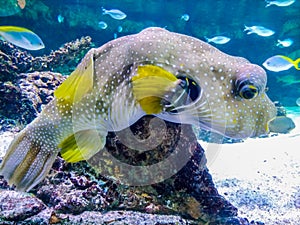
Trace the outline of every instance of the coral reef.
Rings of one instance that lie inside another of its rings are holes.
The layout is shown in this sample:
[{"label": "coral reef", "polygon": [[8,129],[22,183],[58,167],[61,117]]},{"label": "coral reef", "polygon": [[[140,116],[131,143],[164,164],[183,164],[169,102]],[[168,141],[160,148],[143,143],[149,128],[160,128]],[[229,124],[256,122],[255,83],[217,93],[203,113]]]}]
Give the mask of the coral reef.
[{"label": "coral reef", "polygon": [[58,73],[46,72],[36,72],[32,73],[22,73],[16,76],[17,78],[14,84],[12,82],[8,81],[1,83],[0,81],[0,103],[3,107],[0,108],[0,130],[4,131],[5,130],[13,125],[17,125],[22,127],[32,121],[37,115],[41,110],[42,105],[48,103],[52,98],[53,92],[60,84],[65,78],[65,77]]},{"label": "coral reef", "polygon": [[9,43],[4,41],[0,41],[0,82],[10,81],[12,82],[18,79],[17,74],[24,73],[39,71],[48,71],[61,73],[65,75],[69,75],[74,69],[78,64],[88,50],[94,46],[89,36],[64,44],[59,50],[52,51],[49,55],[35,57],[26,51],[23,51],[13,45]]},{"label": "coral reef", "polygon": [[62,74],[66,74],[69,75],[74,69],[86,53],[93,45],[90,37],[83,37],[72,42],[67,43],[57,50],[52,52],[48,55],[35,57],[25,51],[22,51],[11,44],[6,42],[0,41],[0,103],[3,107],[0,110],[0,130],[4,130],[17,124],[26,124],[32,121],[41,110],[41,105],[46,104],[52,99],[51,95],[55,89],[65,78]]},{"label": "coral reef", "polygon": [[42,202],[42,201],[35,197],[29,194],[20,192],[13,191],[9,191],[3,190],[5,191],[1,191],[0,200],[0,220],[1,222],[1,218],[6,218],[6,220],[11,221],[21,221],[36,214],[37,214],[45,208],[45,206]]}]

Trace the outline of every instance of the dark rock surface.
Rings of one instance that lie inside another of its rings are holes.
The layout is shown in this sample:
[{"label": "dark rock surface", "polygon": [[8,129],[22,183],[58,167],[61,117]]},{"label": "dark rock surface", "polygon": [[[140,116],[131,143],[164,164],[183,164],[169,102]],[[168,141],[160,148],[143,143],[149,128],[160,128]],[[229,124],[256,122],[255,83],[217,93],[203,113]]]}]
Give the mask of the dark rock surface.
[{"label": "dark rock surface", "polygon": [[[51,224],[50,221],[58,221],[62,224],[82,224],[83,220],[88,224],[206,224],[214,225],[221,224],[249,224],[247,219],[237,218],[237,209],[219,194],[206,167],[206,162],[204,151],[198,143],[191,126],[164,122],[166,127],[161,143],[154,149],[140,153],[133,149],[127,147],[119,140],[120,134],[110,133],[107,138],[106,151],[112,155],[117,155],[118,159],[132,165],[145,165],[165,160],[173,154],[179,154],[179,159],[188,159],[183,165],[181,161],[173,161],[167,165],[175,170],[173,175],[163,181],[142,186],[130,186],[121,184],[94,171],[103,169],[112,170],[115,177],[122,176],[134,177],[140,179],[153,178],[147,174],[135,174],[131,171],[123,172],[119,164],[109,164],[105,158],[100,162],[101,168],[97,164],[82,162],[74,164],[70,164],[58,157],[49,175],[41,183],[31,190],[32,198],[41,203],[45,208],[42,212],[40,207],[27,207],[29,218],[11,217],[1,216],[3,224],[27,224]],[[157,126],[153,127],[148,126],[153,118],[149,116],[143,118],[131,127],[132,132],[139,135],[139,139],[146,139],[155,134],[160,134],[161,127]],[[0,178],[1,189],[11,189],[4,180]],[[13,210],[19,213],[22,207],[17,207]],[[11,190],[4,193],[16,193]]]},{"label": "dark rock surface", "polygon": [[23,73],[18,75],[18,79],[15,84],[8,82],[0,83],[0,103],[3,107],[0,108],[0,116],[1,124],[0,130],[4,131],[12,125],[28,124],[36,117],[41,110],[42,105],[46,104],[52,100],[53,92],[61,83],[65,78],[65,77],[58,73],[48,72],[34,72],[32,73]]}]

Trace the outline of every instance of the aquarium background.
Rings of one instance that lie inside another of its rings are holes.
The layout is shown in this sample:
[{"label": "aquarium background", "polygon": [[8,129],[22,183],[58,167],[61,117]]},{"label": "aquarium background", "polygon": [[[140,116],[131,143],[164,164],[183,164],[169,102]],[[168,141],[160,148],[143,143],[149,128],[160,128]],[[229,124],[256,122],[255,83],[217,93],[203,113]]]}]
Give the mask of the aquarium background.
[{"label": "aquarium background", "polygon": [[[265,0],[222,0],[206,0],[202,1],[194,0],[108,0],[104,1],[86,0],[27,0],[25,8],[13,16],[0,17],[0,25],[12,25],[26,27],[39,35],[45,44],[46,48],[38,51],[30,51],[32,55],[36,56],[48,54],[53,50],[57,49],[65,43],[84,36],[90,36],[97,47],[115,38],[130,34],[136,33],[149,26],[163,27],[169,30],[189,35],[205,41],[205,36],[210,37],[221,35],[230,37],[231,41],[223,45],[212,44],[222,51],[229,54],[244,57],[254,63],[261,65],[268,58],[274,55],[280,54],[296,59],[300,57],[300,0],[287,7],[270,6],[266,8]],[[285,106],[297,106],[296,101],[300,96],[300,71],[293,68],[277,73],[268,71],[268,95],[274,101],[279,101]],[[259,25],[272,29],[277,33],[269,37],[262,37],[255,34],[247,35],[244,31],[244,25],[250,26]],[[116,20],[107,15],[102,15],[102,8],[109,9],[120,9],[128,16],[123,20]],[[291,38],[294,40],[294,44],[287,48],[276,47],[277,39]],[[101,29],[98,24],[101,20],[108,24],[107,29]],[[185,21],[180,18],[184,14],[189,14],[189,20]],[[64,20],[59,22],[58,16]],[[120,25],[123,30],[120,32]]]}]

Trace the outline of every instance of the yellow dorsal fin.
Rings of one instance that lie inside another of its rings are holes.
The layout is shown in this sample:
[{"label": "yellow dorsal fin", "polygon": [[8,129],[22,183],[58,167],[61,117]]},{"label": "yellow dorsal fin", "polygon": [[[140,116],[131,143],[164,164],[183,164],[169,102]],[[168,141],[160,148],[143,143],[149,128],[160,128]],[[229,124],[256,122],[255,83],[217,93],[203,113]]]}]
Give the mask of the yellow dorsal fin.
[{"label": "yellow dorsal fin", "polygon": [[93,85],[93,75],[94,71],[93,58],[93,54],[90,54],[86,57],[90,57],[83,61],[59,87],[55,90],[54,95],[56,98],[60,100],[60,102],[71,104],[80,101],[85,94],[92,89]]},{"label": "yellow dorsal fin", "polygon": [[142,109],[148,114],[156,114],[161,112],[162,110],[161,100],[163,99],[166,93],[172,89],[177,85],[179,80],[171,73],[158,66],[152,65],[144,65],[138,67],[137,74],[132,78],[133,92],[135,97],[138,101]]},{"label": "yellow dorsal fin", "polygon": [[106,135],[99,135],[98,131],[93,129],[92,129],[90,130],[85,130],[79,131],[74,134],[71,135],[60,143],[58,146],[61,150],[61,156],[68,162],[73,162],[71,163],[78,162],[83,160],[87,160],[97,153],[100,150],[104,147],[106,139]]},{"label": "yellow dorsal fin", "polygon": [[32,31],[26,28],[15,26],[0,26],[0,31],[3,32],[28,32],[33,33]]}]

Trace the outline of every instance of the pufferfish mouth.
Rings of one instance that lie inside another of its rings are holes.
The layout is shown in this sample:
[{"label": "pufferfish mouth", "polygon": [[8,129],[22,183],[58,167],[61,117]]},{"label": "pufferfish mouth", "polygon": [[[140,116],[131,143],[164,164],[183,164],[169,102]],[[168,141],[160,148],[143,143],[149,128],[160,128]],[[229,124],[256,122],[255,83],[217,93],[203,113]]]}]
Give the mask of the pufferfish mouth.
[{"label": "pufferfish mouth", "polygon": [[188,105],[196,101],[199,97],[201,93],[201,88],[193,79],[186,76],[181,75],[176,77],[181,81],[178,84],[172,92],[171,97],[172,95],[171,100],[169,99],[167,104],[163,104],[165,105],[165,110],[172,113],[173,112],[177,112],[184,109],[184,106]]}]

